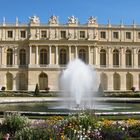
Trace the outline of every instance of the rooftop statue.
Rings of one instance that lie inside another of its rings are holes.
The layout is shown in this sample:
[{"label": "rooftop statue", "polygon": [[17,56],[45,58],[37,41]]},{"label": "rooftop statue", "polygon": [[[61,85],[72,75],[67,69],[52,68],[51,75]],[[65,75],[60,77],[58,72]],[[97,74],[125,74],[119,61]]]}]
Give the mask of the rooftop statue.
[{"label": "rooftop statue", "polygon": [[78,23],[78,19],[73,16],[69,17],[68,18],[68,23],[71,24],[77,24]]},{"label": "rooftop statue", "polygon": [[54,15],[52,15],[49,19],[49,24],[58,24],[58,17]]},{"label": "rooftop statue", "polygon": [[96,24],[97,22],[96,18],[92,16],[91,15],[88,19],[88,24]]},{"label": "rooftop statue", "polygon": [[40,21],[39,17],[38,17],[34,15],[35,16],[29,17],[30,21],[30,23],[35,24],[39,24],[40,22]]}]

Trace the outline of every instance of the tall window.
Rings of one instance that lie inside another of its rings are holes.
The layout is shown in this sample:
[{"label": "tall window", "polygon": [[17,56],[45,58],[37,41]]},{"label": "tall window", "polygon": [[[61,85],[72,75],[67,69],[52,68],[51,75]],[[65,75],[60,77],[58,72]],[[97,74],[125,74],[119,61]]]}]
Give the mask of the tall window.
[{"label": "tall window", "polygon": [[6,75],[6,86],[7,90],[12,90],[13,88],[13,75],[12,74],[8,72]]},{"label": "tall window", "polygon": [[18,87],[19,85],[18,89],[21,90],[27,90],[28,85],[28,81],[26,77],[26,74],[24,73],[18,73]]},{"label": "tall window", "polygon": [[61,39],[66,39],[66,31],[61,31]]},{"label": "tall window", "polygon": [[59,63],[60,65],[64,65],[67,64],[67,59],[66,50],[65,49],[61,49],[60,52],[59,59]]},{"label": "tall window", "polygon": [[7,65],[10,66],[13,64],[13,50],[12,49],[8,49],[7,52]]},{"label": "tall window", "polygon": [[25,49],[21,49],[19,53],[20,65],[21,66],[27,65],[26,64],[26,53]]},{"label": "tall window", "polygon": [[21,38],[26,38],[26,31],[20,31],[20,34]]},{"label": "tall window", "polygon": [[131,39],[131,32],[126,32],[126,39]]},{"label": "tall window", "polygon": [[86,38],[85,37],[85,31],[80,31],[80,39]]},{"label": "tall window", "polygon": [[100,33],[100,37],[103,39],[106,39],[106,32],[105,31],[101,31]]},{"label": "tall window", "polygon": [[130,50],[126,50],[126,67],[131,67],[132,65],[132,54]]},{"label": "tall window", "polygon": [[119,51],[115,49],[113,52],[113,65],[114,67],[118,67],[119,65]]},{"label": "tall window", "polygon": [[46,38],[47,36],[47,31],[46,30],[42,30],[41,33],[41,38]]},{"label": "tall window", "polygon": [[138,32],[138,39],[140,39],[140,32]]},{"label": "tall window", "polygon": [[13,31],[8,31],[7,34],[8,39],[9,38],[13,38]]},{"label": "tall window", "polygon": [[140,49],[138,52],[138,67],[140,67]]},{"label": "tall window", "polygon": [[100,66],[105,67],[106,65],[106,50],[102,49],[100,51]]},{"label": "tall window", "polygon": [[119,33],[117,32],[113,32],[113,37],[114,39],[118,39],[119,37]]},{"label": "tall window", "polygon": [[116,73],[114,73],[113,78],[113,84],[114,90],[120,90],[120,75]]},{"label": "tall window", "polygon": [[39,86],[40,90],[45,90],[48,86],[48,75],[44,73],[41,73],[39,76]]},{"label": "tall window", "polygon": [[133,78],[132,74],[128,73],[126,75],[126,88],[127,90],[131,90],[131,89],[133,86]]},{"label": "tall window", "polygon": [[79,52],[79,54],[78,55],[81,60],[86,63],[86,51],[84,49],[80,49]]},{"label": "tall window", "polygon": [[41,49],[40,52],[40,63],[41,65],[45,65],[48,64],[48,60],[47,62],[48,58],[48,54],[46,49]]},{"label": "tall window", "polygon": [[108,78],[106,74],[105,73],[101,73],[100,77],[101,75],[100,80],[101,78],[101,85],[103,89],[103,90],[107,90],[108,88]]}]

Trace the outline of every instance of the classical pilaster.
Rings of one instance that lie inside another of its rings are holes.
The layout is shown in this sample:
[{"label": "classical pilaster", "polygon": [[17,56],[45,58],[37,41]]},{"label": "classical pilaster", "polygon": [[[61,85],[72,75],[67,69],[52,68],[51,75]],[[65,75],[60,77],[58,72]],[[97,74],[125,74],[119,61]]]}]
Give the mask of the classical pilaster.
[{"label": "classical pilaster", "polygon": [[71,46],[70,45],[68,46],[69,50],[69,61],[71,61]]},{"label": "classical pilaster", "polygon": [[16,77],[17,79],[16,74],[13,74],[13,89],[11,90],[16,91],[17,90],[16,87],[16,79],[17,81]]},{"label": "classical pilaster", "polygon": [[125,48],[124,47],[120,47],[120,66],[123,68],[125,68],[126,65],[125,60]]},{"label": "classical pilaster", "polygon": [[133,66],[134,68],[138,68],[138,54],[136,48],[133,48]]},{"label": "classical pilaster", "polygon": [[38,65],[38,60],[39,62],[38,57],[38,46],[36,46],[36,65]]},{"label": "classical pilaster", "polygon": [[78,58],[78,54],[77,45],[75,47],[75,58]]},{"label": "classical pilaster", "polygon": [[32,46],[29,46],[29,65],[32,65]]},{"label": "classical pilaster", "polygon": [[13,55],[13,59],[14,57],[13,62],[14,66],[17,67],[18,65],[18,54],[17,50],[18,52],[18,47],[14,47],[13,52],[14,52]]},{"label": "classical pilaster", "polygon": [[100,57],[99,48],[96,46],[94,49],[94,63],[96,67],[99,67],[100,63]]},{"label": "classical pilaster", "polygon": [[110,91],[113,91],[113,72],[109,72],[108,75],[108,89],[106,90]]},{"label": "classical pilaster", "polygon": [[50,44],[49,47],[49,65],[53,64],[51,62],[52,59],[51,54],[52,48]]},{"label": "classical pilaster", "polygon": [[107,64],[109,68],[110,66],[110,69],[113,65],[113,57],[112,48],[110,47],[108,47],[108,53],[107,54],[108,58],[107,56],[108,60],[108,64]]},{"label": "classical pilaster", "polygon": [[2,62],[1,63],[2,67],[6,65],[6,53],[7,49],[6,46],[3,46],[2,49]]},{"label": "classical pilaster", "polygon": [[121,91],[125,91],[126,89],[126,72],[121,72],[119,73],[120,75],[120,89]]},{"label": "classical pilaster", "polygon": [[0,66],[2,66],[2,46],[0,46]]},{"label": "classical pilaster", "polygon": [[58,65],[58,45],[55,46],[56,50],[56,51],[55,55],[57,56],[55,56],[56,60],[56,65]]},{"label": "classical pilaster", "polygon": [[139,90],[139,73],[135,73],[137,72],[133,73],[133,86],[137,89],[135,90]]},{"label": "classical pilaster", "polygon": [[90,48],[91,48],[88,44],[88,64],[91,64],[90,57]]}]

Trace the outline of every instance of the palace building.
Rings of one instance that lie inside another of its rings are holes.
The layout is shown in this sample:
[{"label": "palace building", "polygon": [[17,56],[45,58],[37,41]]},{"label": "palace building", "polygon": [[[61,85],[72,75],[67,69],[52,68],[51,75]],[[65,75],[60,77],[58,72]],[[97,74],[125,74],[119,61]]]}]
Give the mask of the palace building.
[{"label": "palace building", "polygon": [[130,25],[125,25],[121,22],[120,25],[113,25],[109,22],[105,25],[98,24],[96,18],[90,16],[86,24],[79,24],[78,19],[73,16],[69,17],[67,24],[59,24],[58,17],[53,15],[49,19],[47,23],[40,23],[39,17],[33,16],[29,18],[29,23],[25,24],[20,24],[17,17],[15,24],[6,23],[4,19],[0,26],[0,86],[6,88],[6,90],[18,91],[21,90],[33,91],[37,83],[39,84],[40,90],[44,90],[49,87],[53,91],[57,91],[59,85],[58,83],[60,74],[66,67],[69,61],[73,60],[78,57],[87,64],[93,66],[96,70],[99,77],[102,88],[106,91],[125,91],[129,90],[133,87],[140,91],[140,26],[134,24]]}]

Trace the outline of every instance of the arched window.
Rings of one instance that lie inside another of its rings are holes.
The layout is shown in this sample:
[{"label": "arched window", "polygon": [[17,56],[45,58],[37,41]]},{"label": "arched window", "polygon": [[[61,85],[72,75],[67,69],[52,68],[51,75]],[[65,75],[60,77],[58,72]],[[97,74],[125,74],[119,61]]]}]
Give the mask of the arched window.
[{"label": "arched window", "polygon": [[48,86],[48,78],[47,74],[46,74],[42,72],[39,76],[39,89],[41,90],[45,90]]},{"label": "arched window", "polygon": [[86,63],[86,51],[84,49],[80,49],[78,55],[78,56],[82,61]]},{"label": "arched window", "polygon": [[102,49],[100,51],[100,65],[101,67],[105,67],[106,65],[106,50]]},{"label": "arched window", "polygon": [[62,65],[66,65],[67,63],[67,54],[65,49],[61,49],[60,51],[59,60],[59,64]]},{"label": "arched window", "polygon": [[140,68],[140,49],[138,52],[138,65]]},{"label": "arched window", "polygon": [[120,75],[116,73],[114,73],[113,78],[113,86],[114,90],[120,90]]},{"label": "arched window", "polygon": [[119,65],[119,52],[116,48],[113,52],[113,65],[114,67],[118,67]]},{"label": "arched window", "polygon": [[26,76],[24,73],[19,73],[18,76],[18,80],[19,84],[18,82],[19,86],[19,90],[27,90],[27,86],[28,84]]},{"label": "arched window", "polygon": [[20,65],[22,66],[26,65],[26,53],[25,49],[21,49],[19,53]]},{"label": "arched window", "polygon": [[41,49],[40,52],[40,63],[41,65],[45,65],[48,64],[48,54],[46,49]]},{"label": "arched window", "polygon": [[126,75],[126,88],[127,90],[131,90],[131,89],[133,86],[133,78],[132,74],[128,73]]},{"label": "arched window", "polygon": [[103,89],[103,90],[107,90],[108,86],[108,79],[106,74],[104,73],[102,73],[100,78],[101,80],[101,85]]},{"label": "arched window", "polygon": [[126,50],[126,67],[128,67],[132,66],[132,52],[130,50]]},{"label": "arched window", "polygon": [[12,90],[13,88],[13,75],[12,74],[8,72],[6,75],[6,86],[7,90]]},{"label": "arched window", "polygon": [[7,65],[10,66],[13,64],[13,50],[11,49],[7,49]]}]

